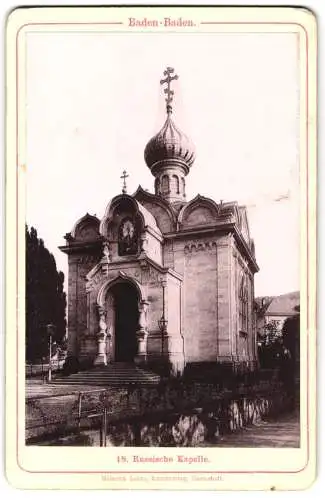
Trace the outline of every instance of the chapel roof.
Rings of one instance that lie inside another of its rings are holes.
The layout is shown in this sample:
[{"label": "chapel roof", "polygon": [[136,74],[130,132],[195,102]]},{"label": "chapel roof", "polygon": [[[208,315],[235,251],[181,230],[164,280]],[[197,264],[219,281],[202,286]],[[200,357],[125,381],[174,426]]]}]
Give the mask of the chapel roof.
[{"label": "chapel roof", "polygon": [[166,121],[161,129],[155,136],[150,139],[145,148],[144,155],[145,161],[148,167],[152,170],[156,170],[161,164],[167,160],[173,160],[179,162],[185,169],[188,172],[195,159],[195,149],[193,144],[189,137],[178,128],[171,117],[171,110],[167,115]]}]

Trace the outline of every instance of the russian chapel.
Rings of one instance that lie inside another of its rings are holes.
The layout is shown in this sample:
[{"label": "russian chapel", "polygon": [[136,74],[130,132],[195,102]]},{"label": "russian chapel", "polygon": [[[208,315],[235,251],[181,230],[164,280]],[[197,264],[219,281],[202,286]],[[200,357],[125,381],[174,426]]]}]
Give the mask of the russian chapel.
[{"label": "russian chapel", "polygon": [[144,150],[144,159],[154,178],[154,195],[139,187],[133,195],[127,194],[125,173],[122,193],[110,200],[102,219],[87,214],[78,220],[70,233],[65,235],[66,245],[59,248],[68,255],[68,359],[77,365],[104,365],[121,362],[134,363],[142,367],[167,366],[171,374],[181,374],[186,366],[210,363],[229,363],[253,368],[257,360],[254,306],[254,274],[258,271],[253,240],[250,236],[246,208],[235,202],[217,202],[199,195],[190,201],[186,200],[186,178],[195,164],[195,150],[191,141],[176,125],[172,117],[172,82],[177,76],[172,68],[167,68],[161,82],[165,87],[167,116],[161,130],[149,140]]}]

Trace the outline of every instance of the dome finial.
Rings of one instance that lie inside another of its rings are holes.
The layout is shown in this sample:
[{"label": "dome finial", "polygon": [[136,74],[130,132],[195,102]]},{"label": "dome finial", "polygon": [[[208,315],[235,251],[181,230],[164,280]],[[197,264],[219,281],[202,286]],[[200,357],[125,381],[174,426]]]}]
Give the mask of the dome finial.
[{"label": "dome finial", "polygon": [[174,72],[174,68],[169,67],[168,66],[164,72],[165,79],[160,80],[160,84],[162,85],[167,84],[167,88],[164,89],[164,93],[166,94],[166,105],[167,115],[170,115],[172,112],[172,108],[171,104],[173,100],[174,91],[170,89],[170,85],[173,80],[177,80],[178,79],[178,75],[171,76]]},{"label": "dome finial", "polygon": [[129,176],[126,171],[127,170],[123,170],[123,172],[121,176],[119,177],[122,179],[123,179],[122,193],[125,194],[127,193],[127,191],[126,178],[129,177]]},{"label": "dome finial", "polygon": [[163,126],[159,132],[148,142],[145,148],[144,155],[145,161],[155,179],[155,194],[162,197],[169,203],[177,203],[186,201],[185,184],[185,179],[195,159],[195,149],[191,140],[181,131],[178,128],[171,117],[174,92],[171,88],[171,81],[178,79],[178,75],[174,74],[174,69],[168,66],[164,72],[165,78],[160,81],[160,84],[165,86],[164,90],[167,112],[167,117]]}]

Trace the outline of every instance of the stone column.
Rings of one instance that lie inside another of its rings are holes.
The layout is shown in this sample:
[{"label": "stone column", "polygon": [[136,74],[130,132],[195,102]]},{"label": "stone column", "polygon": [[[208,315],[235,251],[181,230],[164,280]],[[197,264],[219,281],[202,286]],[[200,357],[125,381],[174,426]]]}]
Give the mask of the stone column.
[{"label": "stone column", "polygon": [[147,312],[149,303],[143,300],[139,304],[139,327],[136,333],[137,340],[138,346],[138,352],[135,361],[139,363],[145,362],[147,358],[147,339],[148,335],[147,324]]},{"label": "stone column", "polygon": [[95,365],[106,365],[107,363],[106,346],[107,332],[106,315],[106,311],[104,307],[100,306],[98,307],[99,319],[99,332],[97,333],[97,337],[98,347],[97,356],[95,360]]},{"label": "stone column", "polygon": [[106,364],[109,363],[111,363],[113,360],[112,345],[112,326],[111,326],[107,328],[106,343],[105,350],[106,348]]},{"label": "stone column", "polygon": [[111,262],[111,253],[110,246],[109,242],[105,242],[103,245],[103,250],[101,262],[104,273],[107,277],[109,265]]},{"label": "stone column", "polygon": [[140,237],[141,253],[142,256],[146,256],[147,254],[148,244],[148,240],[145,232],[143,232]]}]

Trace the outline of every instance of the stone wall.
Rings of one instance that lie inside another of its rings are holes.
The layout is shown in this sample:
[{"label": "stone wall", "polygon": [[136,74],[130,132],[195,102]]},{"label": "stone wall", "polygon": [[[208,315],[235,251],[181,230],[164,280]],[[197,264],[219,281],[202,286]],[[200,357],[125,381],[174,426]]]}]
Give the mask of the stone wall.
[{"label": "stone wall", "polygon": [[83,253],[79,252],[68,255],[68,262],[69,267],[68,276],[68,356],[78,356],[81,348],[81,339],[87,335],[88,331],[88,305],[86,289],[86,275],[99,259],[99,254],[93,253],[89,254],[84,251]]},{"label": "stone wall", "polygon": [[200,404],[195,404],[196,392],[198,388],[191,386],[188,394],[171,388],[164,391],[153,388],[119,388],[81,394],[72,394],[56,397],[27,399],[26,404],[27,427],[26,434],[27,444],[40,444],[52,434],[56,436],[56,444],[64,444],[64,435],[70,435],[78,429],[78,416],[81,417],[79,429],[91,438],[87,445],[99,446],[101,419],[88,419],[87,414],[100,413],[103,409],[103,401],[110,411],[107,430],[107,446],[200,446],[204,444],[217,444],[218,437],[256,423],[268,417],[276,417],[292,409],[289,404],[289,399],[281,386],[260,392],[244,391],[226,392],[218,394],[217,388],[199,387]]},{"label": "stone wall", "polygon": [[216,359],[217,353],[216,347],[218,342],[217,321],[217,255],[216,244],[208,246],[208,242],[203,240],[196,244],[188,243],[183,250],[185,254],[184,263],[184,333],[186,358],[188,362],[195,361],[208,361]]}]

